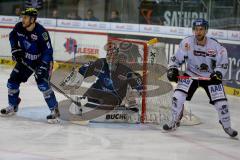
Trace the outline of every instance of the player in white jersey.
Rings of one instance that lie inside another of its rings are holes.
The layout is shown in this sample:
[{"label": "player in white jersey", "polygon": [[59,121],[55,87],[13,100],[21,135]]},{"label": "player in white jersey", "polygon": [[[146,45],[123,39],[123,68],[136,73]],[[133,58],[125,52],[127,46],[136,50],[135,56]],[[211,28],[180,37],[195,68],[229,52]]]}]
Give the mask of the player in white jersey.
[{"label": "player in white jersey", "polygon": [[[180,42],[179,48],[174,56],[172,56],[170,61],[169,68],[167,74],[169,81],[179,82],[174,92],[172,100],[172,113],[173,119],[171,124],[167,124],[163,126],[163,129],[168,130],[175,130],[181,116],[182,107],[185,101],[188,100],[190,101],[193,95],[198,87],[203,87],[205,90],[210,100],[210,104],[213,104],[218,112],[219,122],[222,126],[224,130],[229,136],[234,137],[239,133],[231,128],[230,115],[227,100],[222,83],[222,77],[226,74],[228,66],[228,59],[227,50],[219,43],[215,40],[206,36],[208,29],[208,22],[203,19],[196,19],[193,23],[193,31],[194,35],[187,37]],[[180,78],[178,68],[186,62],[186,70],[184,74],[185,77]],[[211,78],[207,80],[201,80],[195,79],[193,77],[200,77]]]}]

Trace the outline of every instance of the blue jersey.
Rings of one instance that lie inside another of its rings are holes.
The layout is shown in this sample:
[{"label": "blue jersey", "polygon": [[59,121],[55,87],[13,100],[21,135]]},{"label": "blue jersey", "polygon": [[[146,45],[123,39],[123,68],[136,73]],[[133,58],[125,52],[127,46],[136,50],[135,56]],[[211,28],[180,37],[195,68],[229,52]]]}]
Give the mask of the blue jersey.
[{"label": "blue jersey", "polygon": [[14,28],[11,32],[9,38],[11,46],[12,49],[20,47],[25,53],[25,61],[30,64],[40,60],[48,63],[52,61],[53,61],[53,49],[51,43],[50,37],[48,32],[43,26],[38,23],[36,23],[34,30],[30,32],[25,29],[22,25],[22,22],[20,22],[16,24]]}]

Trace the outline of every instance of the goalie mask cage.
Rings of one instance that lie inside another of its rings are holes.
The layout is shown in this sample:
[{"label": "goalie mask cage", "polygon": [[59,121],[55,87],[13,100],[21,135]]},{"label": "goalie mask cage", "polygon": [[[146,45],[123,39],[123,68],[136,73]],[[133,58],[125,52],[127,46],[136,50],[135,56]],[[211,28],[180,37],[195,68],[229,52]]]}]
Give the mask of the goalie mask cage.
[{"label": "goalie mask cage", "polygon": [[[117,44],[119,54],[125,56],[125,60],[123,63],[127,65],[129,68],[138,73],[142,76],[143,90],[141,97],[137,96],[136,97],[139,106],[141,106],[141,114],[140,118],[142,123],[153,123],[162,124],[171,120],[171,100],[173,92],[172,86],[167,79],[166,73],[167,69],[167,61],[165,51],[165,44],[159,42],[149,45],[147,41],[133,39],[129,39],[117,38],[109,37],[108,41],[111,43]],[[128,98],[128,92],[126,96]]]}]

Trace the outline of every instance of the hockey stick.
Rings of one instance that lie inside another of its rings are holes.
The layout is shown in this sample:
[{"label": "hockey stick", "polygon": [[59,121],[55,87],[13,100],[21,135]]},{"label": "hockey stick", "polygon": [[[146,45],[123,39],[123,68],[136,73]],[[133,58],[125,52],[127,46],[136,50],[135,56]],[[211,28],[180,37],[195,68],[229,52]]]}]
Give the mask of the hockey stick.
[{"label": "hockey stick", "polygon": [[[177,78],[181,79],[185,79],[198,80],[203,80],[208,81],[212,79],[208,77],[199,77],[185,76],[177,76]],[[238,81],[239,83],[239,80],[231,79],[222,79],[222,81]]]},{"label": "hockey stick", "polygon": [[[62,94],[68,99],[70,100],[75,104],[80,107],[81,107],[81,103],[76,101],[73,99],[59,88],[49,80],[48,80],[45,78],[43,78],[44,81],[48,83],[55,89]],[[34,72],[35,74],[36,70],[32,68],[32,67],[27,64],[22,60],[21,63],[33,72]]]},{"label": "hockey stick", "polygon": [[[76,55],[77,49],[77,45],[78,44],[74,45],[73,59],[73,65],[72,72],[74,72],[76,68]],[[69,97],[71,97],[73,99],[71,96],[71,95],[75,94],[75,86],[74,88],[70,90],[70,96]],[[76,105],[80,107],[81,110],[81,107],[82,106]],[[71,94],[71,92],[72,92],[72,93]],[[81,104],[80,103],[80,105],[81,105]]]}]

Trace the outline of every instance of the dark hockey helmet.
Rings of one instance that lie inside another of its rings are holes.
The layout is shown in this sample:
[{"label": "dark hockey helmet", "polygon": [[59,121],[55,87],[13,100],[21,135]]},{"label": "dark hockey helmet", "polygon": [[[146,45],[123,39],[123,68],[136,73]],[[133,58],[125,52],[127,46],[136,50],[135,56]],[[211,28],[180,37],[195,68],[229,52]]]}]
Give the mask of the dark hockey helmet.
[{"label": "dark hockey helmet", "polygon": [[205,27],[206,31],[207,30],[209,26],[208,21],[206,21],[206,20],[202,18],[199,18],[193,21],[193,25],[192,29],[194,30],[196,26],[201,26]]},{"label": "dark hockey helmet", "polygon": [[32,17],[34,17],[36,19],[38,15],[38,12],[36,8],[26,8],[25,10],[21,12],[21,15],[26,15]]}]

